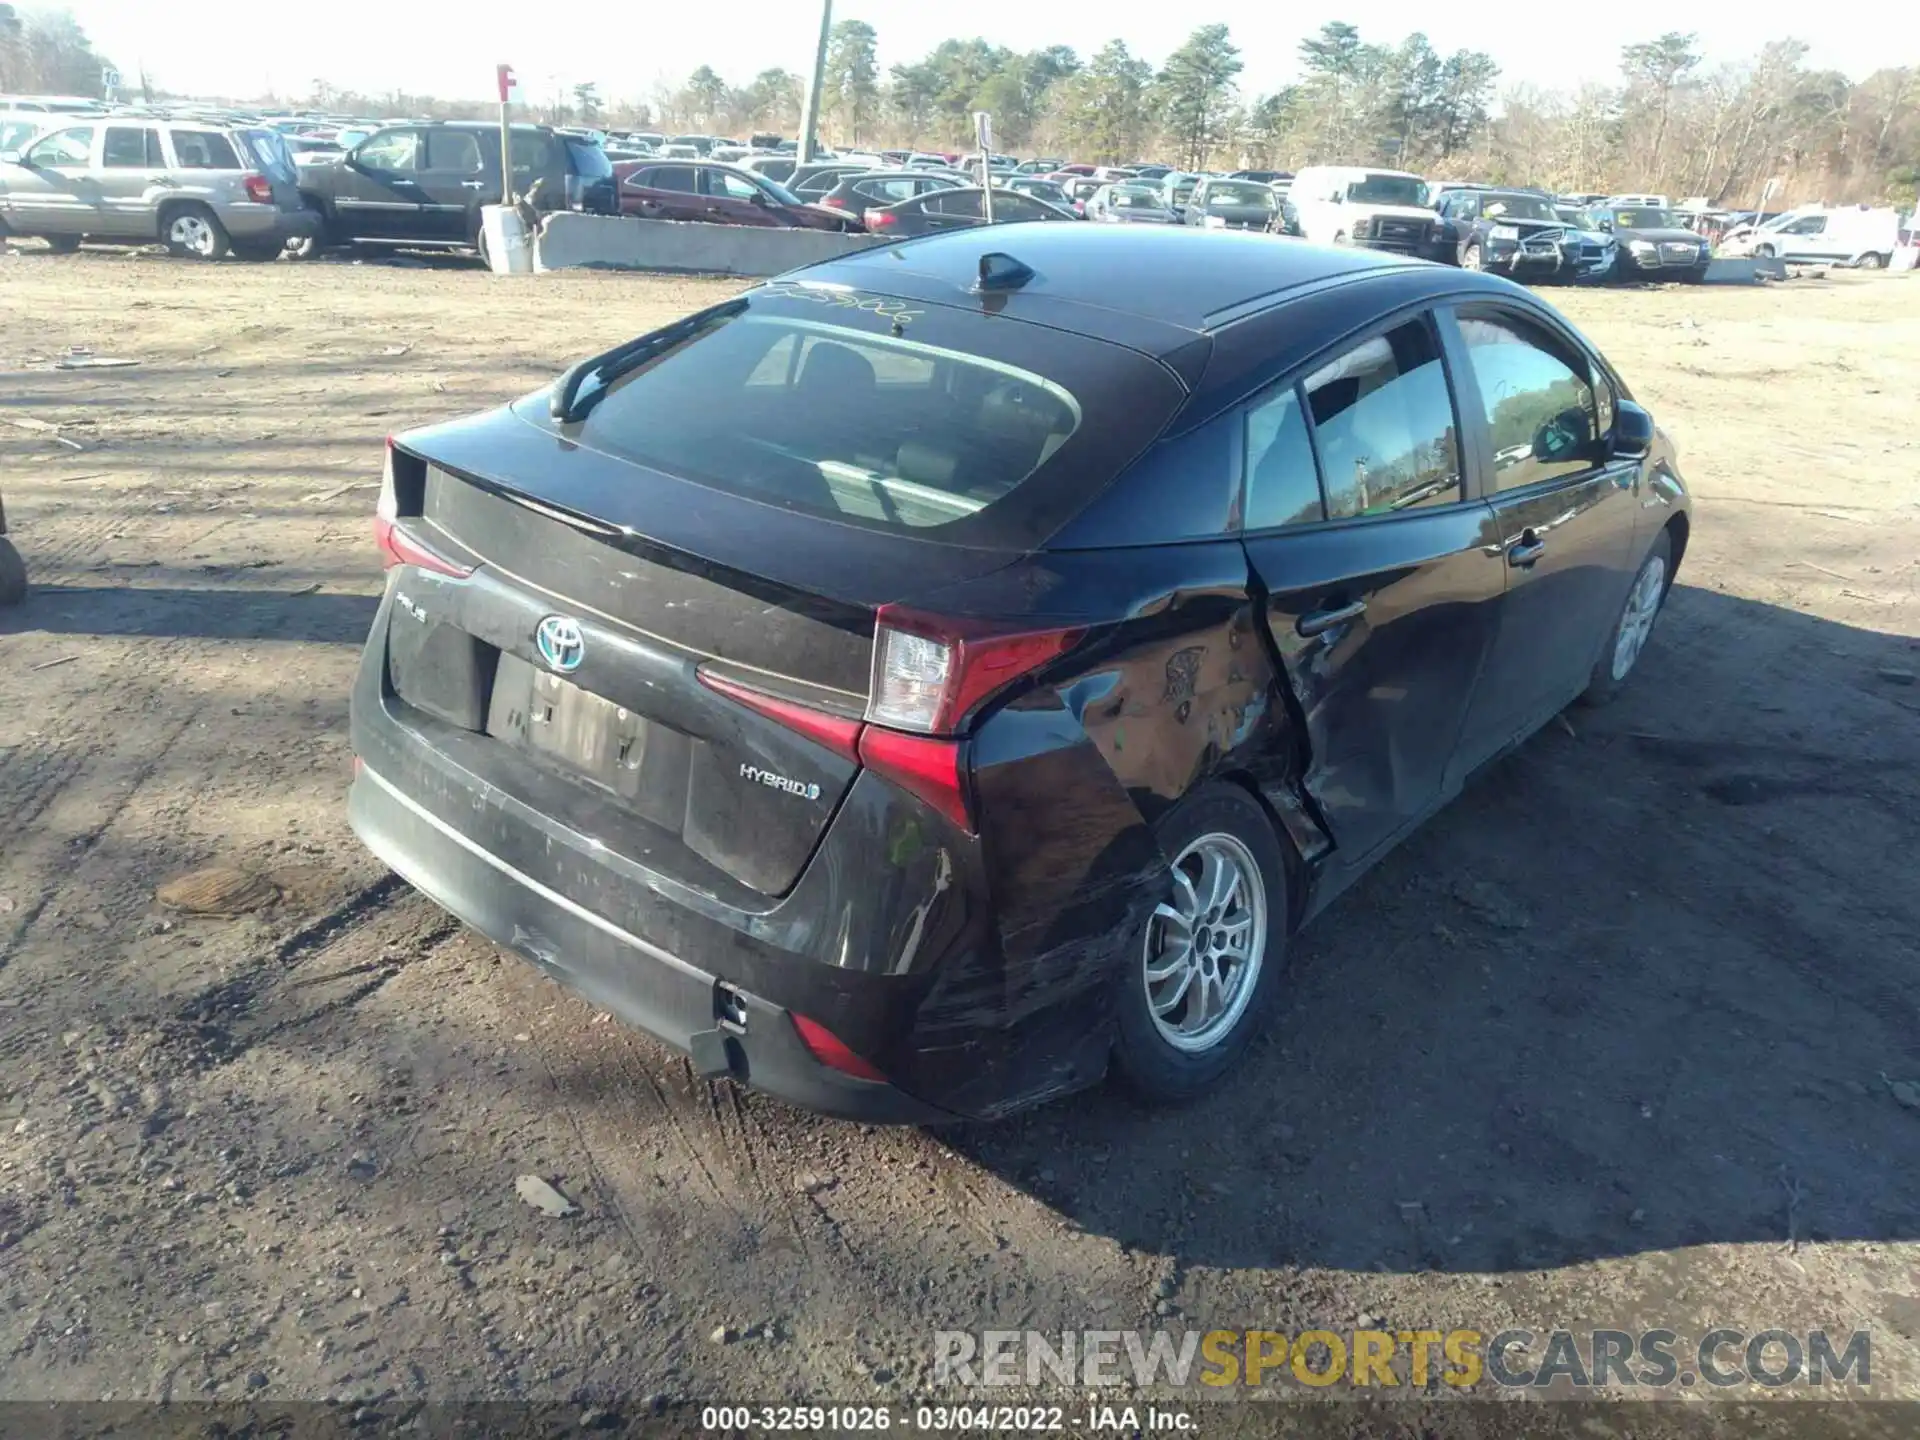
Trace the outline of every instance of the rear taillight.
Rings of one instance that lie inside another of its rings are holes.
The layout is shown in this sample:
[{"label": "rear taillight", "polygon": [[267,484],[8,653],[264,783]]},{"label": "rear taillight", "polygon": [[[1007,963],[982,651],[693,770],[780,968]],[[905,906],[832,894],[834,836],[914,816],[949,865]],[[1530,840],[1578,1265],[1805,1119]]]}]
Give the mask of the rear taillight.
[{"label": "rear taillight", "polygon": [[820,1063],[839,1072],[861,1080],[886,1083],[887,1077],[867,1060],[857,1054],[822,1024],[795,1013],[791,1018],[797,1033],[807,1048]]},{"label": "rear taillight", "polygon": [[410,565],[453,578],[465,578],[472,574],[472,567],[459,564],[436,551],[408,531],[401,522],[398,512],[398,496],[395,478],[393,440],[388,437],[379,499],[376,504],[374,530],[376,545],[382,554],[385,568],[390,569],[397,565]]},{"label": "rear taillight", "polygon": [[863,217],[863,223],[868,231],[872,231],[892,227],[897,224],[897,216],[883,210],[868,210]]},{"label": "rear taillight", "polygon": [[922,800],[967,834],[974,832],[960,731],[981,704],[1068,650],[1085,632],[1078,628],[1004,634],[882,605],[877,613],[871,692],[864,720],[836,714],[700,669],[697,678],[707,688],[850,759]]},{"label": "rear taillight", "polygon": [[254,203],[265,204],[272,204],[274,200],[271,184],[265,175],[249,174],[243,177],[242,184],[247,198]]},{"label": "rear taillight", "polygon": [[1065,652],[1085,633],[1077,628],[1010,633],[970,632],[970,628],[882,605],[879,611],[867,718],[874,723],[901,730],[937,735],[954,734],[982,701]]},{"label": "rear taillight", "polygon": [[846,200],[833,195],[828,195],[820,203],[833,208],[844,209],[848,208]]}]

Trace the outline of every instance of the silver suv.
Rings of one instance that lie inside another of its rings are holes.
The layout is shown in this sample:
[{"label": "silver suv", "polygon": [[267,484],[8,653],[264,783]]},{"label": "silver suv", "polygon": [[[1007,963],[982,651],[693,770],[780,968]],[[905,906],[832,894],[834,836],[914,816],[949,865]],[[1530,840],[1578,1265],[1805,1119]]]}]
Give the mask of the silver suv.
[{"label": "silver suv", "polygon": [[231,251],[244,258],[267,260],[277,256],[289,240],[313,234],[318,220],[301,202],[296,169],[280,135],[272,129],[129,117],[109,117],[62,124],[62,117],[49,116],[50,127],[19,149],[0,151],[0,232],[43,237],[57,251],[74,251],[84,238],[120,242],[161,240],[176,255],[215,260]]}]

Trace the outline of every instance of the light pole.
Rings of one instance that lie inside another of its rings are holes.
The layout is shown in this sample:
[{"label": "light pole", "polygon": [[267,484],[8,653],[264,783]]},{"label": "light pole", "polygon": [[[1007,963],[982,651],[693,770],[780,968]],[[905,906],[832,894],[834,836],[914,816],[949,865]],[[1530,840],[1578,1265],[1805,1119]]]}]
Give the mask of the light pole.
[{"label": "light pole", "polygon": [[820,100],[824,79],[824,73],[832,23],[832,0],[822,0],[820,28],[810,83],[804,102],[801,120],[801,130],[797,145],[798,162],[804,164],[813,160],[816,132],[820,116]]}]

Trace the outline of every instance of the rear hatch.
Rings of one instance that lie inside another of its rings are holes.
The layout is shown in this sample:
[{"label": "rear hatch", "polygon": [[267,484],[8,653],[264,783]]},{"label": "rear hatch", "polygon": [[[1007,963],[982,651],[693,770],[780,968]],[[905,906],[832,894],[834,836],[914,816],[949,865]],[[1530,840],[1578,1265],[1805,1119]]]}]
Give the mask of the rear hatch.
[{"label": "rear hatch", "polygon": [[555,419],[550,390],[485,415],[399,437],[386,511],[398,528],[388,550],[419,562],[399,573],[386,643],[390,687],[419,730],[472,773],[645,865],[706,889],[781,894],[796,879],[859,769],[854,742],[866,710],[879,606],[937,607],[941,591],[1033,550],[1159,433],[1185,396],[1169,370],[1135,350],[971,309],[778,281],[683,324],[625,375],[582,382],[578,418]]},{"label": "rear hatch", "polygon": [[269,180],[275,206],[283,211],[298,212],[304,207],[299,188],[299,171],[293,155],[280,132],[264,127],[242,129],[235,134],[246,151],[241,157],[243,164],[251,164]]}]

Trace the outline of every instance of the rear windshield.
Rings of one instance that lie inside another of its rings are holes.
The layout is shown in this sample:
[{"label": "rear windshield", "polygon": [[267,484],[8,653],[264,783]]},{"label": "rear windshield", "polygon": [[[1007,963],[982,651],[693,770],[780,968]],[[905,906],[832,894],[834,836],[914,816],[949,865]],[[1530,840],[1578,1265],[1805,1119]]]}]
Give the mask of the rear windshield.
[{"label": "rear windshield", "polygon": [[1209,208],[1259,207],[1272,209],[1277,200],[1270,188],[1250,182],[1243,183],[1209,185],[1206,194],[1206,202]]},{"label": "rear windshield", "polygon": [[1109,202],[1122,208],[1159,208],[1161,200],[1158,192],[1144,187],[1127,187],[1114,190]]},{"label": "rear windshield", "polygon": [[816,283],[775,281],[750,294],[743,312],[721,316],[643,367],[614,381],[580,426],[579,443],[715,488],[779,507],[865,527],[995,548],[1030,546],[1045,538],[1159,432],[1184,395],[1165,369],[1131,350],[970,310],[909,302]]}]

